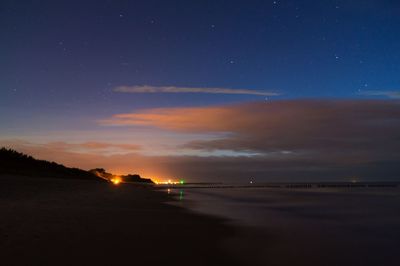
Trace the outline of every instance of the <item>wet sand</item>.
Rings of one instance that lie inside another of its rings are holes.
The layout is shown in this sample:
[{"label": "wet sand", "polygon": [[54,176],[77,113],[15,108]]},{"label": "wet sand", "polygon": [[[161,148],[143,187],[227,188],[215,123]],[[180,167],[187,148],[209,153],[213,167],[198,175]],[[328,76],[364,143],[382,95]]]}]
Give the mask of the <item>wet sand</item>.
[{"label": "wet sand", "polygon": [[222,249],[221,244],[234,235],[234,228],[224,225],[224,220],[204,215],[192,213],[182,208],[164,203],[172,200],[171,196],[159,191],[127,185],[116,186],[108,183],[92,181],[8,176],[0,176],[0,249],[1,265],[175,265],[236,265]]}]

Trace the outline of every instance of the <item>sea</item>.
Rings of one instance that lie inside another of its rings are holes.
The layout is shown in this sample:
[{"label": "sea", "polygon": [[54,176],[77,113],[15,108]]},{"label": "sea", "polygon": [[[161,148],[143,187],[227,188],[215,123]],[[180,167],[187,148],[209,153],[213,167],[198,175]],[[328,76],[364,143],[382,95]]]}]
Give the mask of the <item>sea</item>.
[{"label": "sea", "polygon": [[247,186],[242,186],[236,185],[188,186],[178,186],[166,189],[167,193],[173,193],[178,201],[174,203],[196,212],[220,217],[225,219],[227,223],[237,228],[237,234],[223,243],[226,249],[246,265],[357,265],[364,266],[373,265],[396,266],[400,265],[400,187],[396,185],[332,185],[328,186],[312,185]]}]

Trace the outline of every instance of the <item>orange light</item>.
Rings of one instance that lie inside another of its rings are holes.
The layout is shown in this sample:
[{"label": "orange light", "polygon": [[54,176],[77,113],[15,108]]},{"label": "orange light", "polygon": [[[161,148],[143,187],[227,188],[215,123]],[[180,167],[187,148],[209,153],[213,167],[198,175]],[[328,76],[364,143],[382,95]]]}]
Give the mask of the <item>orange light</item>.
[{"label": "orange light", "polygon": [[117,177],[112,179],[111,180],[114,185],[117,185],[121,183],[121,179]]},{"label": "orange light", "polygon": [[184,184],[184,181],[183,180],[177,181],[169,179],[170,180],[162,181],[154,181],[156,185],[180,185]]}]

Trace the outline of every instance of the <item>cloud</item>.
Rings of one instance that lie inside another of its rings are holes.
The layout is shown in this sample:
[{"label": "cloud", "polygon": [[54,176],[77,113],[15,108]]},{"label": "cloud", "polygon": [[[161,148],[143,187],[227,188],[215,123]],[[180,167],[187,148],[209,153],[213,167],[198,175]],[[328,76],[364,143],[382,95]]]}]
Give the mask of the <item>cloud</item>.
[{"label": "cloud", "polygon": [[[96,167],[103,167],[117,173],[138,173],[148,177],[171,178],[182,178],[192,181],[247,181],[251,178],[257,181],[348,181],[355,176],[362,180],[400,180],[400,100],[292,100],[282,101],[261,102],[219,106],[183,108],[160,108],[140,110],[130,113],[117,114],[101,121],[103,125],[118,125],[122,127],[109,129],[127,131],[131,125],[137,127],[146,126],[146,132],[157,132],[154,142],[164,143],[177,152],[169,154],[160,153],[155,145],[153,153],[142,153],[146,148],[136,151],[134,145],[131,150],[117,153],[100,152],[99,148],[116,149],[120,143],[103,144],[87,142],[74,143],[52,142],[39,145],[25,142],[14,142],[13,147],[38,157],[88,169]],[[169,138],[157,142],[161,134],[183,138],[182,142],[171,144]]]},{"label": "cloud", "polygon": [[122,143],[123,144],[117,143],[111,143],[99,142],[89,141],[91,142],[87,142],[75,144],[68,144],[70,145],[87,149],[91,149],[95,150],[102,149],[115,148],[128,151],[136,151],[141,149],[141,145]]},{"label": "cloud", "polygon": [[[98,122],[103,125],[126,126],[151,126],[178,131],[191,131],[195,132],[218,131],[222,131],[231,121],[233,109],[220,107],[194,107],[192,108],[155,108],[133,113],[125,113],[113,115],[111,118],[99,120]],[[228,119],[224,121],[223,116]]]},{"label": "cloud", "polygon": [[75,152],[84,153],[96,153],[111,154],[115,154],[133,152],[139,151],[141,148],[141,146],[135,144],[117,143],[113,143],[90,141],[78,143],[73,143],[60,141],[43,143],[37,143],[20,140],[2,140],[1,143],[4,146],[12,147],[16,146],[29,147],[34,147],[48,149],[55,151]]},{"label": "cloud", "polygon": [[359,92],[360,95],[369,96],[382,96],[387,97],[393,99],[400,99],[400,91],[383,91],[373,90],[369,90],[367,91],[363,91]]},{"label": "cloud", "polygon": [[361,180],[399,180],[400,166],[398,160],[384,160],[373,162],[363,162],[324,160],[317,158],[304,158],[296,156],[285,158],[280,158],[264,156],[245,157],[208,157],[186,156],[143,156],[137,153],[117,154],[107,156],[99,153],[83,153],[59,150],[47,145],[40,146],[24,141],[14,141],[12,148],[36,157],[36,158],[59,162],[71,167],[79,167],[85,169],[91,169],[100,167],[117,174],[138,173],[145,177],[158,179],[181,178],[191,181],[204,182],[218,182],[247,181],[251,179],[257,182],[274,181],[333,181],[349,181],[355,177]]},{"label": "cloud", "polygon": [[[62,142],[38,143],[15,139],[13,140],[0,140],[0,147],[4,147],[11,148],[16,150],[33,156],[39,159],[41,159],[58,162],[70,167],[77,167],[88,170],[95,168],[105,168],[117,174],[132,173],[140,173],[149,176],[156,176],[160,174],[160,170],[154,172],[151,166],[151,161],[140,155],[134,151],[121,153],[110,153],[110,154],[101,152],[100,153],[96,146],[95,152],[87,152],[76,148],[75,144],[70,145],[70,144]],[[112,143],[110,146],[114,146]]]},{"label": "cloud", "polygon": [[152,86],[145,85],[141,86],[119,86],[114,89],[115,92],[130,93],[197,93],[220,94],[236,94],[249,95],[272,96],[276,96],[280,95],[279,93],[270,91],[262,91],[246,89],[241,89],[219,88],[207,88],[185,87],[163,86]]},{"label": "cloud", "polygon": [[250,103],[235,105],[208,107],[178,108],[158,108],[123,114],[118,114],[108,119],[102,120],[101,123],[107,125],[136,126],[150,126],[172,131],[191,133],[225,133],[222,137],[211,140],[197,140],[186,143],[183,148],[198,150],[230,150],[240,152],[252,152],[265,155],[292,154],[305,158],[348,161],[391,159],[397,158],[400,147],[400,101],[364,101],[294,100],[292,101],[278,101],[266,103]]}]

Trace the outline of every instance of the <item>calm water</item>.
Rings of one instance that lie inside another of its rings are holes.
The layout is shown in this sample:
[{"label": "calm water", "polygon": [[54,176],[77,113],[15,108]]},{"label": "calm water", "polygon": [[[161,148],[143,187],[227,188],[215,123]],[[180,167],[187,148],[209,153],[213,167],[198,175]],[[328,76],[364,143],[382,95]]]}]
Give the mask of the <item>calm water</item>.
[{"label": "calm water", "polygon": [[332,189],[324,188],[302,189],[260,188],[231,188],[227,189],[186,189],[170,191],[178,194],[179,204],[198,212],[210,214],[228,218],[230,222],[246,229],[235,238],[226,244],[232,251],[250,264],[271,265],[400,265],[400,261],[397,257],[400,250],[400,188],[346,188]]}]

